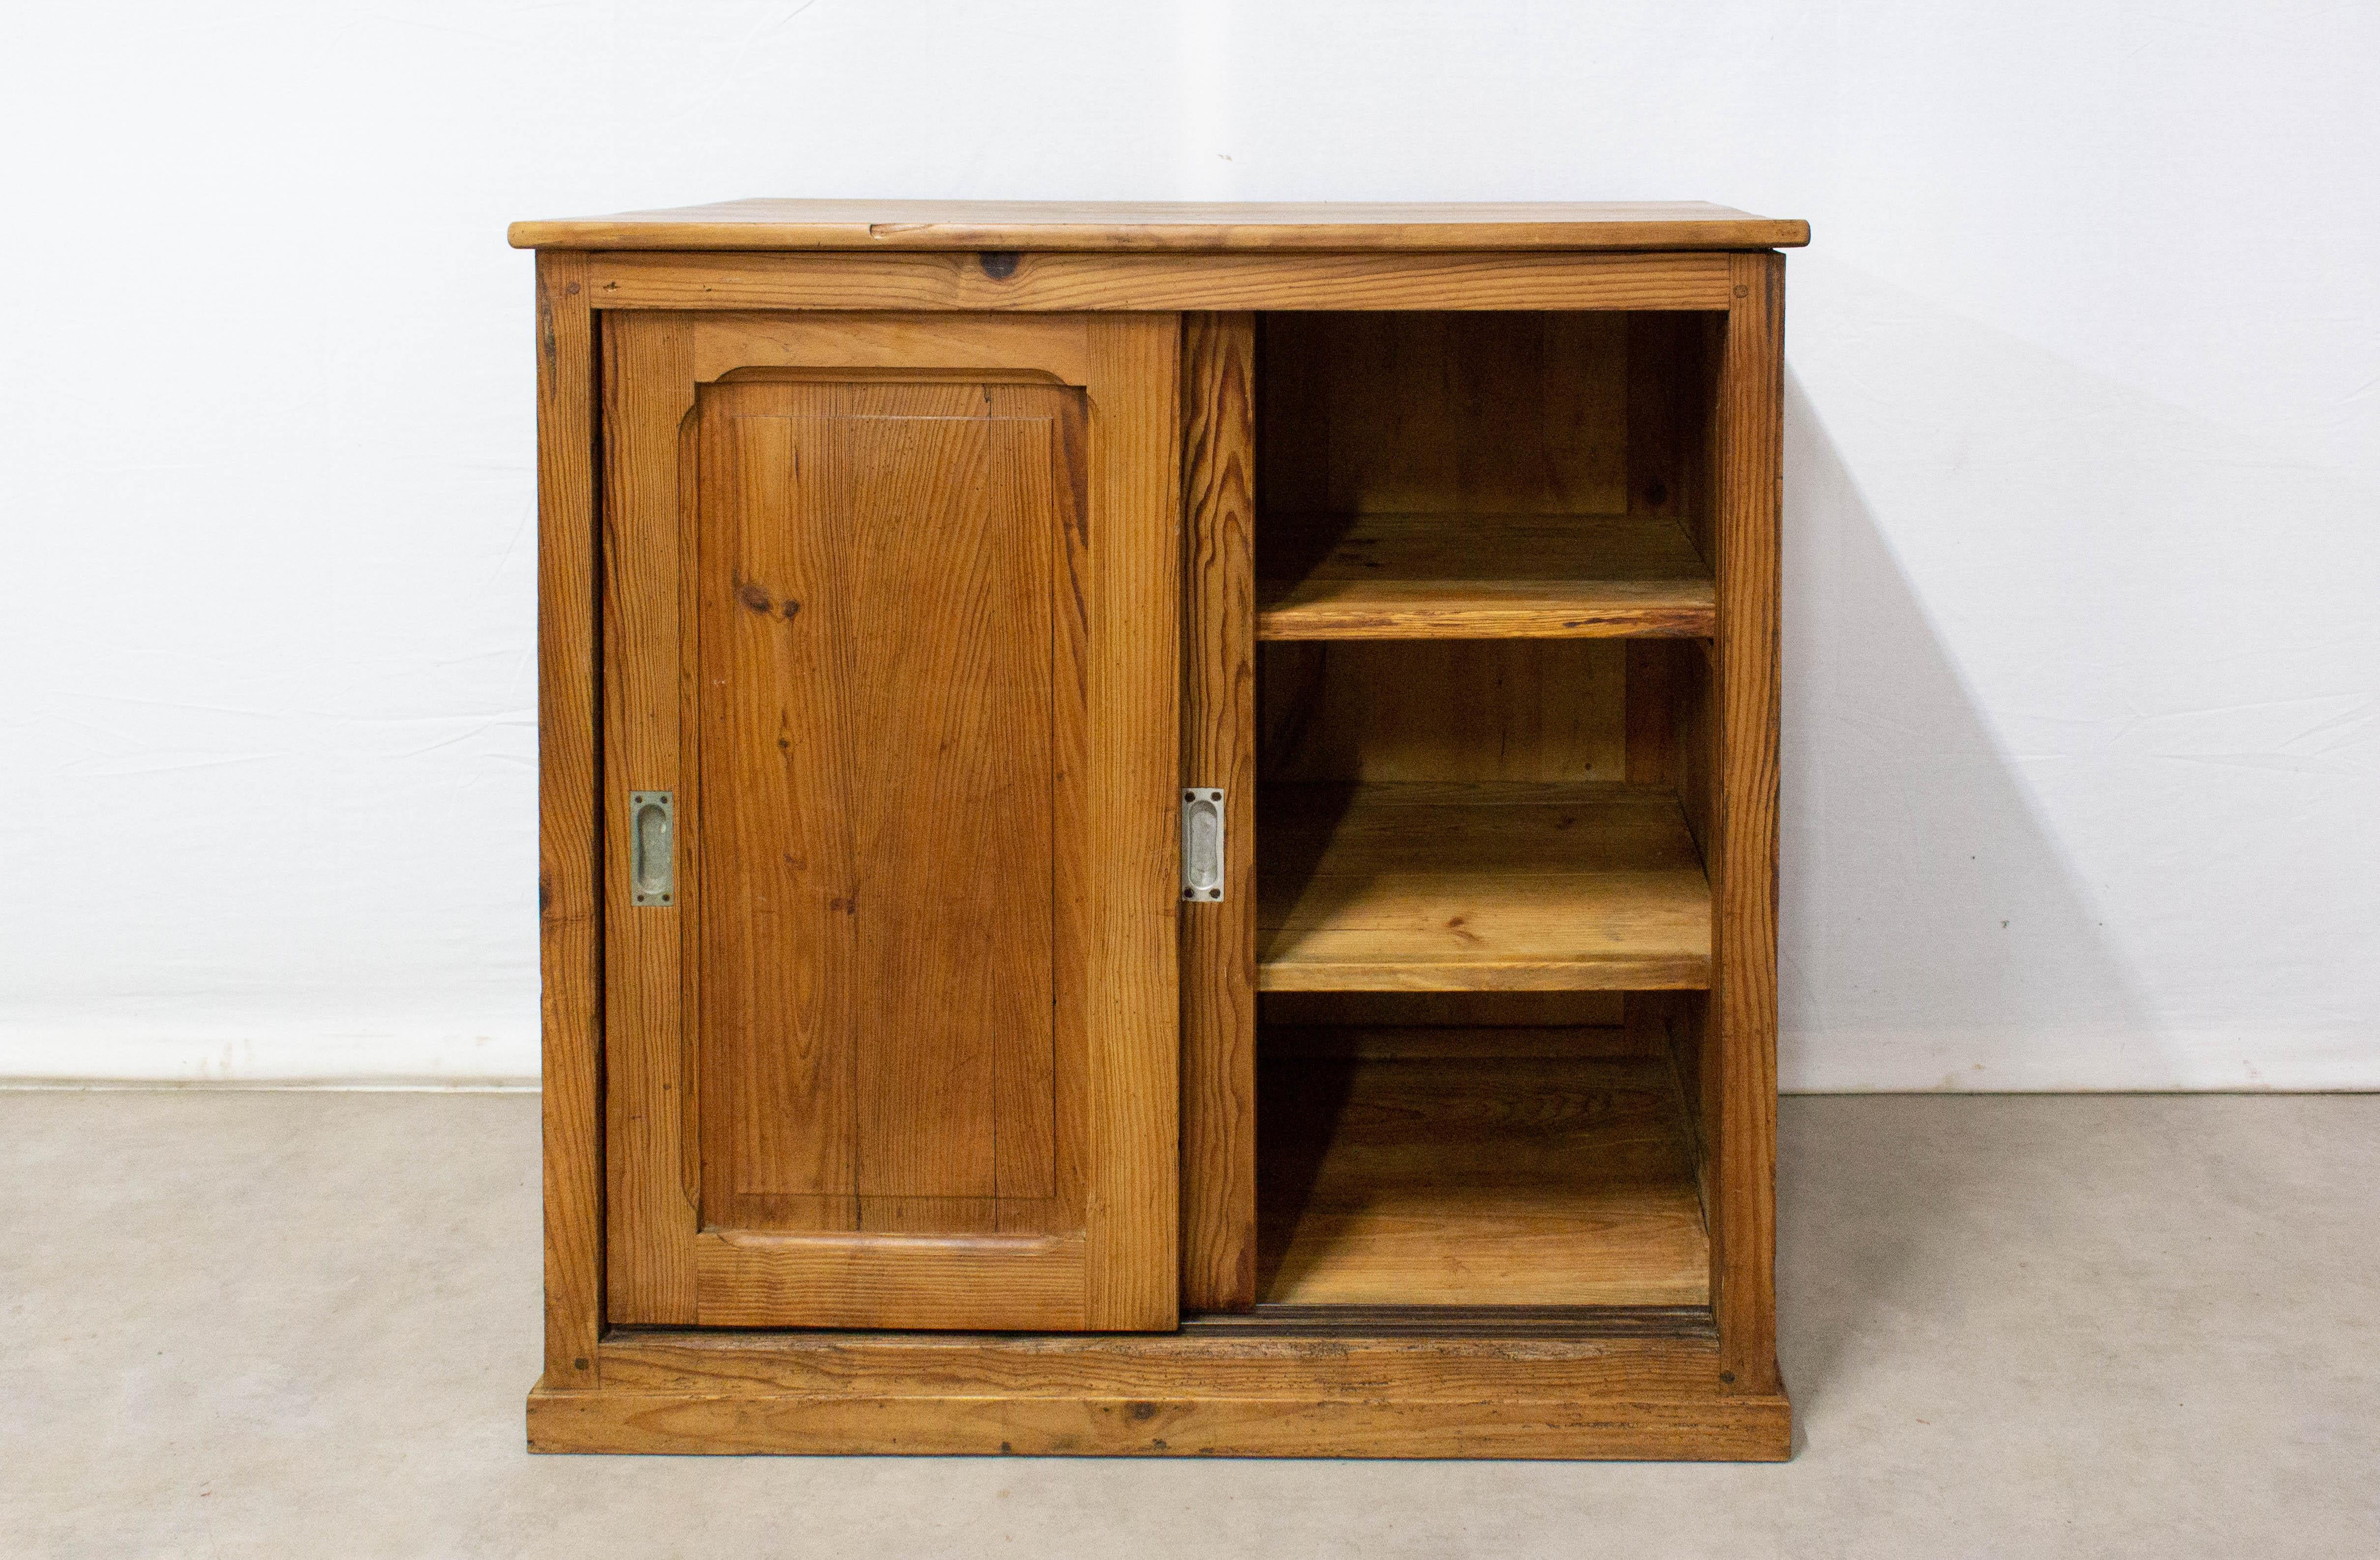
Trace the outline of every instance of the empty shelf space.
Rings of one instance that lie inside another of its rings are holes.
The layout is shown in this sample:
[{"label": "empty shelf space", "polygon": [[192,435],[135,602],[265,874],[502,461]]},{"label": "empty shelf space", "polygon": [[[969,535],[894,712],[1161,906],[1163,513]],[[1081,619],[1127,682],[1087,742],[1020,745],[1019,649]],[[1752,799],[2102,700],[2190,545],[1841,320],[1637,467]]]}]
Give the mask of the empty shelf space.
[{"label": "empty shelf space", "polygon": [[1257,987],[1261,990],[1629,990],[1706,988],[1709,984],[1711,911],[1707,883],[1678,799],[1665,789],[1615,784],[1421,783],[1355,786],[1268,785],[1258,801]]},{"label": "empty shelf space", "polygon": [[1682,1107],[1666,1058],[1378,1060],[1269,1059],[1260,1068],[1257,1296],[1261,1303],[1303,1305],[1535,1306],[1706,1306],[1709,1297],[1709,1252]]},{"label": "empty shelf space", "polygon": [[1258,529],[1257,635],[1263,639],[1709,636],[1713,631],[1715,600],[1712,575],[1678,521],[1658,515],[1402,514],[1266,518]]}]

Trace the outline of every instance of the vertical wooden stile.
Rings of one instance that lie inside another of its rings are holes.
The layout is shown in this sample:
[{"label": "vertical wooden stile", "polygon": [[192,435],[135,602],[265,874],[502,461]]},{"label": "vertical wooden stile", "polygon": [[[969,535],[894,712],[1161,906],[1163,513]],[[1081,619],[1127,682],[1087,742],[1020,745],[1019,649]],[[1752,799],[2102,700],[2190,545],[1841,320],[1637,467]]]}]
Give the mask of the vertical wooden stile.
[{"label": "vertical wooden stile", "polygon": [[599,1076],[601,1024],[596,747],[596,554],[593,316],[587,292],[588,258],[581,252],[555,250],[536,256],[537,326],[540,867],[545,1334],[544,1383],[549,1389],[596,1387],[597,1340],[603,1319]]},{"label": "vertical wooden stile", "polygon": [[[628,801],[631,792],[680,792],[681,654],[682,426],[694,398],[684,336],[650,316],[615,318],[604,333],[603,506],[600,531],[603,642],[602,815],[608,840],[629,839]],[[613,850],[603,864],[606,1092],[610,1099],[649,1102],[641,1108],[606,1111],[607,1319],[615,1324],[692,1323],[697,1317],[692,1195],[686,1178],[686,1079],[681,1006],[681,908],[634,905],[625,850]],[[629,1239],[630,1230],[669,1231],[668,1239]]]},{"label": "vertical wooden stile", "polygon": [[1256,1056],[1255,939],[1256,660],[1254,595],[1254,316],[1245,313],[1184,316],[1184,529],[1183,785],[1226,791],[1224,900],[1184,906],[1182,941],[1183,1305],[1194,1311],[1240,1311],[1253,1306],[1256,1293]]},{"label": "vertical wooden stile", "polygon": [[1150,386],[1153,393],[1105,406],[1094,400],[1094,487],[1112,502],[1088,538],[1098,616],[1092,631],[1101,652],[1091,668],[1091,792],[1099,810],[1082,889],[1101,933],[1101,957],[1087,995],[1100,1025],[1090,1070],[1088,1189],[1098,1215],[1091,1223],[1085,1304],[1087,1326],[1117,1330],[1172,1327],[1180,1312],[1179,813],[1169,787],[1160,800],[1155,777],[1178,777],[1180,761],[1181,460],[1180,317],[1153,313],[1106,318],[1090,330],[1093,373],[1101,384]]},{"label": "vertical wooden stile", "polygon": [[1718,776],[1708,865],[1714,898],[1714,971],[1704,1078],[1705,1125],[1717,1158],[1712,1237],[1714,1304],[1720,1334],[1723,1379],[1736,1394],[1773,1394],[1779,1389],[1775,1350],[1776,939],[1779,774],[1782,307],[1782,256],[1745,252],[1730,257],[1731,297],[1717,382],[1717,474],[1713,524],[1718,616],[1715,651]]}]

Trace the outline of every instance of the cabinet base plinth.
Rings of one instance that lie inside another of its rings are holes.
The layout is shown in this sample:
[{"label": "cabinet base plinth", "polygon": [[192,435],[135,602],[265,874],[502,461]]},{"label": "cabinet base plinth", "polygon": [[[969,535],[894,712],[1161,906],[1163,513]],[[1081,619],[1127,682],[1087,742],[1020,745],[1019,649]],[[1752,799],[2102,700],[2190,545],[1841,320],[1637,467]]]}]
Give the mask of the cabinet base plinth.
[{"label": "cabinet base plinth", "polygon": [[1742,1393],[1722,1378],[1716,1347],[1706,1340],[1668,1338],[1217,1336],[1188,1330],[1172,1335],[1015,1336],[638,1333],[608,1336],[601,1349],[596,1390],[534,1389],[527,1404],[529,1449],[540,1452],[880,1455],[1210,1456],[1327,1457],[1784,1460],[1791,1449],[1791,1408],[1783,1393]]}]

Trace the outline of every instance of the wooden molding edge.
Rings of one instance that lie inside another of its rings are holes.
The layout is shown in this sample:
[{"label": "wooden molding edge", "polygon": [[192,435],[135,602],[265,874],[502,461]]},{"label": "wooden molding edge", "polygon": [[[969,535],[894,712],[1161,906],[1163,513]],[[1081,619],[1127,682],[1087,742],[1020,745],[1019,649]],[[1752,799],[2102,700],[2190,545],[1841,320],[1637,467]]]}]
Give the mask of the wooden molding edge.
[{"label": "wooden molding edge", "polygon": [[1743,1391],[1728,1380],[1714,1339],[1663,1336],[1405,1336],[1342,1316],[1349,1331],[1293,1336],[1265,1327],[1191,1327],[1173,1334],[1040,1335],[627,1330],[605,1336],[594,1388],[550,1372],[528,1398],[528,1445],[540,1452],[1182,1456],[1589,1459],[1782,1460],[1791,1454],[1791,1410],[1783,1391]]},{"label": "wooden molding edge", "polygon": [[597,309],[730,310],[1235,311],[1264,309],[1583,309],[1720,310],[1731,303],[1730,254],[1670,250],[1622,254],[1517,253],[1268,253],[1222,255],[1033,253],[1003,257],[990,270],[976,253],[773,253],[603,252],[589,258],[589,296]]},{"label": "wooden molding edge", "polygon": [[892,220],[884,212],[832,216],[793,212],[772,220],[726,214],[716,208],[590,218],[516,221],[506,225],[507,244],[516,249],[925,252],[962,250],[1190,254],[1483,250],[1604,253],[1662,250],[1728,252],[1807,246],[1812,233],[1807,220],[1768,218],[1726,209],[1683,212],[1664,220],[1640,216],[1598,219],[1576,211],[1503,216],[1475,211],[1466,222],[1366,212],[1325,203],[1304,222],[1252,221],[1220,212],[1211,220],[1147,221],[1123,209],[1083,206],[1070,221],[980,213]]},{"label": "wooden molding edge", "polygon": [[1653,1399],[1614,1398],[1466,1401],[1379,1398],[1129,1398],[1088,1393],[1039,1397],[743,1394],[698,1391],[549,1390],[541,1385],[528,1398],[528,1447],[539,1453],[1133,1456],[1783,1461],[1791,1457],[1791,1409],[1783,1395]]}]

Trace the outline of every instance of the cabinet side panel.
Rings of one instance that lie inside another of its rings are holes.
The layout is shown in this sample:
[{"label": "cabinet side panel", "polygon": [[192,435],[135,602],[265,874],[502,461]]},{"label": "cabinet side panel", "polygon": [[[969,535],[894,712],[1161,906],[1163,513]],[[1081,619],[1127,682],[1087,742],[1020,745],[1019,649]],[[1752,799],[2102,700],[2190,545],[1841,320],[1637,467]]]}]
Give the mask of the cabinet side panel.
[{"label": "cabinet side panel", "polygon": [[1723,315],[1713,313],[1641,312],[1627,315],[1626,419],[1627,512],[1633,515],[1663,516],[1678,520],[1708,562],[1708,419],[1711,407],[1708,338]]},{"label": "cabinet side panel", "polygon": [[1226,791],[1224,899],[1184,906],[1182,941],[1183,1305],[1191,1310],[1244,1311],[1255,1303],[1255,786],[1254,440],[1253,433],[1254,317],[1247,314],[1192,314],[1184,322],[1184,689],[1182,785]]},{"label": "cabinet side panel", "polygon": [[1770,253],[1731,257],[1732,301],[1718,372],[1714,542],[1718,606],[1716,708],[1719,754],[1708,863],[1713,888],[1715,965],[1705,1097],[1717,1105],[1704,1121],[1715,1146],[1714,1277],[1723,1361],[1736,1393],[1777,1392],[1774,1308],[1779,683],[1782,257]]},{"label": "cabinet side panel", "polygon": [[540,252],[536,266],[539,562],[540,869],[546,1388],[593,1388],[602,1306],[600,1118],[601,995],[595,688],[594,343],[584,254]]}]

